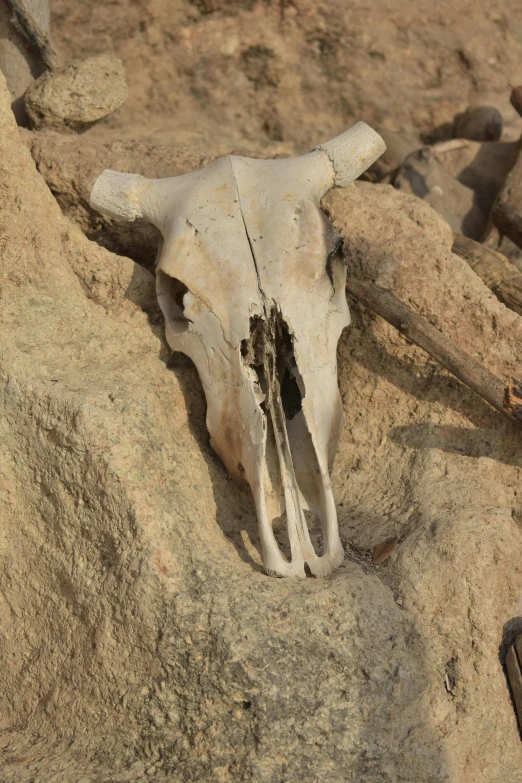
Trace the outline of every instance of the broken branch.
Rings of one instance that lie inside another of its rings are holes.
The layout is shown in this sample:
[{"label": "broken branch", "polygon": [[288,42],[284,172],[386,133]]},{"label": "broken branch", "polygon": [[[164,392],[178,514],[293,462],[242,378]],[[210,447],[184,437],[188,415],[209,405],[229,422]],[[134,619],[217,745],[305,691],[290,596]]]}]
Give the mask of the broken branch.
[{"label": "broken branch", "polygon": [[[420,347],[462,382],[485,400],[493,407],[512,421],[522,419],[522,408],[519,402],[518,407],[505,404],[507,399],[508,389],[496,376],[484,367],[471,356],[459,348],[447,337],[423,318],[398,299],[388,290],[380,287],[371,282],[349,277],[346,283],[346,290],[353,295],[367,307],[390,323],[408,339]],[[520,384],[519,395],[522,390]],[[514,386],[520,382],[515,381]]]},{"label": "broken branch", "polygon": [[501,302],[522,316],[522,273],[503,255],[482,244],[460,234],[454,234],[452,252],[464,259]]}]

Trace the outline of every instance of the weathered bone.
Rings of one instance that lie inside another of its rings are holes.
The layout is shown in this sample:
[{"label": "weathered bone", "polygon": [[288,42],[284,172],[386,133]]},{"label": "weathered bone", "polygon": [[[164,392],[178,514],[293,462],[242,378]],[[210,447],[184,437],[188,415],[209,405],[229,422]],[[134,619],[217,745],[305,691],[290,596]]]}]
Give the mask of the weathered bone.
[{"label": "weathered bone", "polygon": [[[329,473],[342,425],[342,408],[337,381],[336,347],[341,331],[351,321],[345,297],[346,270],[338,251],[342,241],[318,206],[321,198],[333,185],[346,186],[371,165],[386,149],[383,140],[361,121],[346,132],[303,157],[278,160],[256,160],[234,156],[223,157],[200,170],[179,177],[157,180],[105,170],[96,181],[91,194],[90,206],[120,219],[144,218],[159,228],[164,239],[157,258],[157,295],[165,317],[167,341],[172,348],[190,355],[198,370],[207,399],[207,424],[212,443],[233,478],[251,485],[258,515],[264,570],[277,576],[325,576],[344,559]],[[304,511],[308,509],[320,517],[323,534],[323,554],[318,557],[311,542]],[[284,558],[273,534],[273,519],[285,512],[291,559]]]}]

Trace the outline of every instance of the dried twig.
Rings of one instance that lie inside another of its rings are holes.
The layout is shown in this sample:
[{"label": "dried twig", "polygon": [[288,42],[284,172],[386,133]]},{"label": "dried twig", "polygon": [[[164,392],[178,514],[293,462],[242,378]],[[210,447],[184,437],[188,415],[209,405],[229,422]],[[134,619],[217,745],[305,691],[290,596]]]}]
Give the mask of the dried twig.
[{"label": "dried twig", "polygon": [[60,61],[58,56],[52,48],[48,37],[39,27],[35,21],[30,9],[27,6],[25,0],[6,0],[7,4],[13,13],[13,22],[18,30],[36,49],[46,67],[52,70],[60,65]]},{"label": "dried twig", "polygon": [[482,280],[486,286],[490,288],[500,301],[522,316],[522,274],[505,256],[482,244],[460,234],[454,234],[453,252],[465,260]]},{"label": "dried twig", "polygon": [[[505,397],[508,390],[498,378],[468,354],[460,349],[446,336],[394,296],[391,292],[368,281],[362,281],[351,277],[347,279],[346,289],[366,306],[391,324],[406,337],[424,350],[444,367],[496,409],[512,421],[522,418],[522,407],[512,408],[505,406]],[[518,386],[522,394],[522,383]]]}]

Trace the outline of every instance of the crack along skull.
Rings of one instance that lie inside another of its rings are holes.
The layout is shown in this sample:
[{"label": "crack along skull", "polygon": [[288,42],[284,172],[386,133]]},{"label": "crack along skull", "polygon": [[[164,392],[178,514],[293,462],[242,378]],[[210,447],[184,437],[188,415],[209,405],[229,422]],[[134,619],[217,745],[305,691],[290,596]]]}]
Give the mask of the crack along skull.
[{"label": "crack along skull", "polygon": [[[367,168],[385,149],[381,137],[361,122],[350,130],[305,156],[280,160],[257,160],[233,156],[222,157],[199,171],[170,179],[148,180],[139,176],[106,171],[96,181],[91,197],[91,206],[119,218],[145,217],[159,228],[164,239],[159,251],[156,272],[158,300],[165,317],[166,338],[172,349],[188,354],[197,367],[207,400],[207,425],[213,446],[233,478],[251,485],[256,507],[265,572],[279,576],[325,576],[344,559],[329,473],[342,425],[342,407],[338,388],[336,349],[341,332],[350,320],[345,294],[345,268],[339,251],[341,240],[319,207],[320,198],[335,184],[346,185]],[[324,549],[320,556],[314,551],[305,516],[307,510],[320,517]],[[285,517],[290,557],[284,557],[273,533],[273,520]]]}]

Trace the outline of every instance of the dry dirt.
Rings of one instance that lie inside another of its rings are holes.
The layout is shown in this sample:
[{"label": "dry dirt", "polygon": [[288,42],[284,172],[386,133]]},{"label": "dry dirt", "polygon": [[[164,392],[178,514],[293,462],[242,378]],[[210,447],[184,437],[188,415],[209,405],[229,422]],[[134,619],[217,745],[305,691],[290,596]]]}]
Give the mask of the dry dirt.
[{"label": "dry dirt", "polygon": [[171,144],[224,142],[249,145],[284,141],[303,150],[333,136],[360,118],[378,127],[413,128],[427,135],[448,123],[471,102],[491,101],[501,112],[507,125],[516,125],[515,137],[520,134],[518,118],[510,105],[507,85],[522,83],[522,66],[519,55],[522,40],[522,6],[513,0],[502,2],[404,0],[400,2],[327,0],[139,0],[130,4],[124,0],[94,4],[68,0],[51,0],[54,46],[65,60],[112,52],[123,61],[129,78],[129,96],[123,109],[91,134],[108,141],[125,138]]},{"label": "dry dirt", "polygon": [[[139,159],[148,176],[180,173],[232,148],[270,155],[304,149],[345,129],[355,118],[426,134],[446,124],[474,98],[493,97],[508,122],[504,140],[516,139],[521,127],[506,104],[505,85],[522,81],[518,52],[522,37],[522,10],[513,3],[408,3],[375,5],[333,3],[142,2],[87,5],[57,1],[52,5],[55,46],[67,60],[109,51],[122,58],[130,94],[123,109],[79,137],[16,130],[5,88],[0,97],[0,403],[0,779],[6,783],[137,783],[145,780],[252,783],[522,783],[522,747],[502,665],[506,645],[522,627],[521,433],[381,320],[351,300],[353,322],[339,345],[339,372],[346,420],[333,475],[346,562],[330,579],[298,581],[270,579],[261,573],[256,518],[250,492],[233,484],[208,444],[203,393],[192,365],[166,347],[149,271],[98,245],[133,250],[127,235],[89,215],[85,198],[98,165],[131,166]],[[504,380],[521,372],[522,319],[499,303],[464,261],[451,253],[452,231],[429,205],[388,185],[359,184],[328,194],[323,205],[344,238],[351,272],[389,288]],[[370,565],[371,547],[391,536],[399,538],[395,552],[380,566]],[[150,266],[156,238],[137,229],[138,259]],[[76,222],[64,216],[31,157],[30,149],[61,205]]]}]

